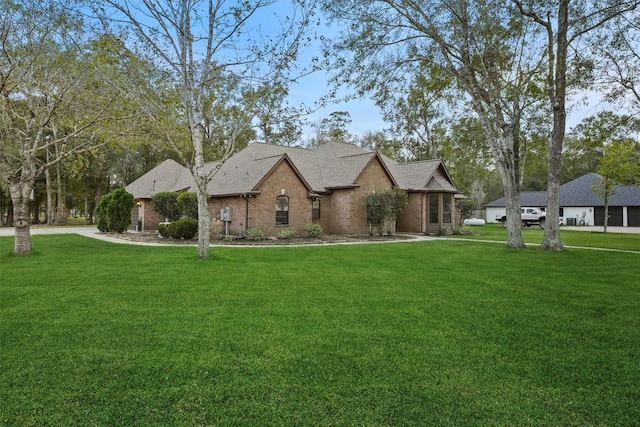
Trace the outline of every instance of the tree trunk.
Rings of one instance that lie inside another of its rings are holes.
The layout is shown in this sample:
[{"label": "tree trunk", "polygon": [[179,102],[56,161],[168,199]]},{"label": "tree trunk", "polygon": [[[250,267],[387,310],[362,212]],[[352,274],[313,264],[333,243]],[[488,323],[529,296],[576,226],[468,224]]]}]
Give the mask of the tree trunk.
[{"label": "tree trunk", "polygon": [[546,224],[541,248],[545,250],[562,250],[564,247],[560,237],[559,215],[560,207],[560,185],[561,163],[562,149],[566,123],[566,113],[564,102],[560,102],[554,109],[554,126],[550,140],[549,151],[549,166],[547,182]]},{"label": "tree trunk", "polygon": [[[559,194],[562,150],[566,127],[566,83],[568,41],[567,37],[569,25],[569,0],[560,0],[558,8],[558,14],[557,35],[554,39],[552,30],[548,31],[549,54],[548,91],[553,114],[553,127],[550,139],[549,152],[549,163],[547,189],[547,202],[545,230],[541,248],[547,250],[560,250],[564,249],[560,236],[559,223]],[[554,41],[557,49],[554,56],[553,51]]]},{"label": "tree trunk", "polygon": [[209,253],[209,221],[210,221],[208,196],[206,191],[201,191],[198,185],[197,197],[198,207],[198,255],[200,259],[204,260],[208,259]]},{"label": "tree trunk", "polygon": [[501,174],[503,182],[503,187],[505,191],[505,196],[507,239],[507,247],[519,249],[526,248],[522,237],[521,204],[520,198],[519,183],[517,179],[517,172],[510,173],[504,166],[498,168]]},{"label": "tree trunk", "polygon": [[560,185],[561,163],[562,150],[566,123],[566,112],[563,94],[563,101],[558,100],[554,108],[554,125],[549,146],[549,167],[547,181],[547,194],[546,221],[543,241],[540,248],[547,250],[562,250],[564,247],[560,237],[559,217],[560,205]]},{"label": "tree trunk", "polygon": [[198,255],[200,259],[204,260],[208,259],[210,238],[209,235],[209,222],[210,220],[208,195],[206,190],[208,182],[208,178],[204,162],[203,142],[204,136],[198,124],[195,124],[192,128],[192,137],[194,152],[194,164],[192,172],[197,188],[198,218]]},{"label": "tree trunk", "polygon": [[54,199],[51,178],[50,168],[46,166],[45,171],[46,197],[46,221],[47,225],[55,224],[56,218],[55,219]]},{"label": "tree trunk", "polygon": [[30,214],[29,210],[30,202],[30,195],[33,185],[21,181],[9,183],[9,188],[13,204],[13,208],[15,232],[15,242],[13,254],[17,255],[31,255],[32,251],[32,245],[30,231]]},{"label": "tree trunk", "polygon": [[65,195],[63,190],[62,179],[61,173],[60,164],[56,164],[56,169],[57,195],[56,219],[55,223],[58,225],[67,225],[67,216],[65,202]]},{"label": "tree trunk", "polygon": [[85,222],[87,225],[92,224],[90,217],[89,210],[89,197],[87,192],[85,192],[84,199],[84,212]]}]

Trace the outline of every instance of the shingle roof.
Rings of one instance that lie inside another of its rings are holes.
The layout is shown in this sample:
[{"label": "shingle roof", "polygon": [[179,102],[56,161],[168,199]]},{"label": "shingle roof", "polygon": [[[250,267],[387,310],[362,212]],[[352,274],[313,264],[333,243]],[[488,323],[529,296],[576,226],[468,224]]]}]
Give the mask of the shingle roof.
[{"label": "shingle roof", "polygon": [[191,188],[195,184],[189,170],[173,160],[168,159],[124,188],[137,198],[150,198],[158,192],[169,191],[177,191]]},{"label": "shingle roof", "polygon": [[[592,190],[594,184],[600,180],[601,176],[595,173],[587,173],[587,174],[568,182],[560,186],[560,207],[602,206],[604,203],[602,197]],[[640,206],[640,187],[633,185],[619,185],[614,187],[614,193],[609,199],[609,206]],[[521,192],[521,206],[527,206],[542,207],[546,206],[546,191],[538,191],[534,192]],[[505,198],[503,197],[485,205],[485,207],[505,207]]]},{"label": "shingle roof", "polygon": [[[213,196],[248,194],[255,191],[263,179],[282,161],[290,161],[310,190],[317,193],[321,193],[331,189],[355,185],[359,175],[373,159],[378,158],[389,173],[391,180],[401,188],[416,191],[436,191],[457,192],[440,160],[405,163],[401,164],[374,152],[368,152],[358,146],[335,142],[324,144],[315,150],[258,143],[253,143],[227,160],[216,173],[207,188],[208,193]],[[195,190],[193,179],[189,170],[173,161],[167,160],[128,186],[127,190],[137,198],[149,198],[158,191]],[[208,163],[206,169],[211,170],[219,163]],[[148,190],[154,181],[156,191]],[[442,168],[442,173],[434,175],[438,168]]]},{"label": "shingle roof", "polygon": [[[532,191],[528,192],[521,192],[520,197],[521,202],[521,206],[540,207],[546,206],[546,191]],[[505,198],[503,197],[485,205],[485,207],[505,207]]]}]

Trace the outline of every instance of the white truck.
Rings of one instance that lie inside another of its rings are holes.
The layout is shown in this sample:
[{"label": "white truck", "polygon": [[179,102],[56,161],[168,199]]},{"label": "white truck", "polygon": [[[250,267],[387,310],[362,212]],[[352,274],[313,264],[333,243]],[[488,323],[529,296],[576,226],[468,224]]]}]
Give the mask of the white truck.
[{"label": "white truck", "polygon": [[[521,207],[521,218],[523,227],[528,227],[532,225],[537,225],[541,228],[544,228],[546,217],[546,213],[542,209],[530,207]],[[500,213],[496,215],[496,221],[501,223],[503,227],[506,227],[506,213]],[[562,219],[560,219],[560,224],[562,224]]]}]

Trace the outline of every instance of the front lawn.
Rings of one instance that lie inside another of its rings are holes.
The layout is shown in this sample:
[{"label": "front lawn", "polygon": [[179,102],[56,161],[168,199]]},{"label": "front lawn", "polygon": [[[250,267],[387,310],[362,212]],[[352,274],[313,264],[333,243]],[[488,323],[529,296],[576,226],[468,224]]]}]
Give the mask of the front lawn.
[{"label": "front lawn", "polygon": [[[561,228],[560,235],[564,246],[570,246],[603,248],[640,251],[640,235],[636,234],[589,231],[588,226],[583,230],[569,230]],[[469,226],[464,228],[474,233],[471,235],[462,235],[457,237],[474,239],[475,240],[493,240],[502,242],[506,242],[507,230],[499,224],[487,224],[483,226]],[[539,244],[543,241],[544,230],[536,226],[522,228],[522,233],[525,243],[532,244]]]},{"label": "front lawn", "polygon": [[111,244],[73,235],[34,236],[34,256],[26,258],[10,256],[14,238],[0,237],[0,423],[7,425],[154,425],[285,426],[302,425],[575,426],[634,425],[640,418],[640,254],[580,250],[549,254],[535,249],[514,251],[497,244],[453,240],[316,247],[212,248],[212,261],[198,261],[194,247],[143,247]]}]

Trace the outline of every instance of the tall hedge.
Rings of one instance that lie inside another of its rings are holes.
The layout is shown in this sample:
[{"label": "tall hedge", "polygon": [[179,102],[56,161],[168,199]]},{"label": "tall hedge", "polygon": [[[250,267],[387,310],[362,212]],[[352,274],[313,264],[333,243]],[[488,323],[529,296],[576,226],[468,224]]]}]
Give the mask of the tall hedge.
[{"label": "tall hedge", "polygon": [[177,202],[178,197],[179,193],[175,192],[162,192],[155,194],[152,198],[153,209],[158,213],[168,219],[168,221],[174,221],[179,219],[181,215],[180,209]]},{"label": "tall hedge", "polygon": [[177,203],[182,217],[192,218],[198,220],[198,207],[197,196],[195,192],[180,192],[177,198]]},{"label": "tall hedge", "polygon": [[96,210],[98,218],[97,226],[99,230],[103,232],[120,233],[124,232],[131,223],[131,212],[135,204],[134,197],[123,188],[119,188],[101,197],[99,204]]},{"label": "tall hedge", "polygon": [[153,209],[158,213],[168,219],[168,221],[175,221],[183,217],[198,219],[198,209],[196,193],[190,192],[161,192],[156,194],[152,197]]},{"label": "tall hedge", "polygon": [[403,190],[396,188],[371,194],[367,199],[367,218],[368,222],[379,235],[383,234],[386,224],[388,233],[391,234],[392,225],[408,204],[408,194]]}]

